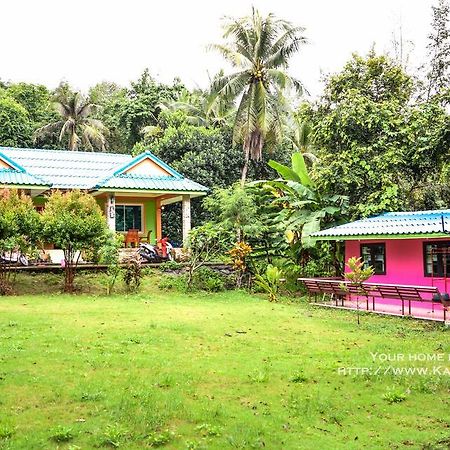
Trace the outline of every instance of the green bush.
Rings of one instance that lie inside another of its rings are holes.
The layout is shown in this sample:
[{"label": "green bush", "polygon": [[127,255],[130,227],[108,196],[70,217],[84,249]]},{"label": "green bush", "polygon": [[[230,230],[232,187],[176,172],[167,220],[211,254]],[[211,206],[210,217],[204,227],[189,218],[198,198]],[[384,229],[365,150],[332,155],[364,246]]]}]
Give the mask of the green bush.
[{"label": "green bush", "polygon": [[187,276],[183,274],[184,275],[170,275],[166,274],[161,276],[158,285],[159,288],[163,290],[170,290],[174,289],[180,292],[187,292]]},{"label": "green bush", "polygon": [[[17,190],[9,190],[5,189],[0,192],[0,252],[13,252],[18,249],[23,253],[30,253],[30,250],[36,249],[36,244],[40,237],[40,216],[35,210],[31,198],[23,194],[19,194]],[[0,296],[11,293],[14,280],[14,274],[12,270],[7,270],[5,263],[0,266]]]},{"label": "green bush", "polygon": [[181,269],[184,266],[180,263],[175,261],[167,261],[159,265],[159,269],[163,272],[173,271],[177,271]]},{"label": "green bush", "polygon": [[217,292],[225,290],[226,286],[225,281],[225,277],[219,273],[207,267],[201,267],[194,273],[193,280],[193,288],[198,290],[202,290],[210,292]]},{"label": "green bush", "polygon": [[107,277],[105,283],[107,296],[111,294],[114,288],[115,283],[122,271],[120,266],[119,259],[120,256],[119,251],[123,244],[123,236],[109,231],[105,234],[105,239],[103,244],[99,250],[100,262],[107,266]]},{"label": "green bush", "polygon": [[188,286],[188,274],[165,274],[161,276],[158,285],[159,289],[168,290],[174,289],[180,292],[195,291],[219,292],[225,290],[227,286],[226,277],[219,273],[207,267],[201,267],[194,273],[191,287]]},{"label": "green bush", "polygon": [[150,447],[161,447],[166,445],[167,444],[174,438],[175,434],[171,431],[167,429],[159,432],[153,432],[148,436],[147,440]]}]

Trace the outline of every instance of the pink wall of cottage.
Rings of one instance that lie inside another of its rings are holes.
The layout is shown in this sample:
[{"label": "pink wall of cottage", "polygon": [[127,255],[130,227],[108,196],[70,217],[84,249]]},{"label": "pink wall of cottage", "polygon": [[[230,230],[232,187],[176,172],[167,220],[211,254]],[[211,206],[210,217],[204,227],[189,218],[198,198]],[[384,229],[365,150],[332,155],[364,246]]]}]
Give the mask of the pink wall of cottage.
[{"label": "pink wall of cottage", "polygon": [[345,258],[346,262],[350,257],[361,257],[360,245],[366,243],[385,243],[386,275],[374,275],[367,281],[382,283],[428,286],[432,285],[438,287],[441,292],[450,292],[450,277],[447,281],[447,289],[445,286],[445,282],[443,278],[432,278],[424,275],[424,267],[423,244],[425,242],[449,241],[447,239],[389,239],[385,240],[374,240],[346,241],[345,246]]}]

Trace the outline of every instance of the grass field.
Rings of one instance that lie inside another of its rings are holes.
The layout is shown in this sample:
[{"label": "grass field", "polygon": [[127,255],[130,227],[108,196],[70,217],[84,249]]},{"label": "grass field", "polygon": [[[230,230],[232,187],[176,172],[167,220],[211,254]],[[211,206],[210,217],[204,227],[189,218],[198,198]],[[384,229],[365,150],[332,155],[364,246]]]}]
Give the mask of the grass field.
[{"label": "grass field", "polygon": [[[147,278],[142,293],[134,296],[118,295],[110,298],[89,294],[71,296],[48,294],[0,298],[0,449],[99,448],[114,447],[136,449],[159,446],[172,449],[229,449],[238,448],[295,449],[448,449],[450,445],[450,374],[406,375],[383,374],[386,367],[450,367],[450,331],[431,323],[364,315],[358,328],[354,313],[313,308],[301,301],[272,304],[263,298],[237,291],[214,294],[183,294],[159,291],[153,278]],[[425,361],[374,362],[370,352],[407,355],[416,354],[446,355],[447,362]],[[375,370],[380,366],[384,371],[377,374],[338,374],[340,367],[367,367]],[[25,290],[51,285],[40,276],[21,280]]]}]

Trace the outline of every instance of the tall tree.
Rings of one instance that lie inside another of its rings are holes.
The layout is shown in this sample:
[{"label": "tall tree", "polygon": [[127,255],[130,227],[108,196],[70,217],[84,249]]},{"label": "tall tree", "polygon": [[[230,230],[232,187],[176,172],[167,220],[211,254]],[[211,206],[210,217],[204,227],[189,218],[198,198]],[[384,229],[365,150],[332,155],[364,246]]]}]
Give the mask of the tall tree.
[{"label": "tall tree", "polygon": [[245,184],[249,160],[261,160],[262,150],[265,145],[269,147],[281,139],[283,113],[286,108],[285,92],[289,89],[293,89],[298,93],[303,93],[302,83],[286,73],[290,59],[307,40],[303,35],[304,29],[270,14],[263,18],[257,10],[253,8],[251,16],[235,19],[229,18],[224,27],[224,37],[227,41],[222,45],[212,45],[236,69],[234,73],[217,78],[212,85],[218,95],[240,99],[234,124],[233,143],[242,143],[245,157],[242,170],[241,183]]},{"label": "tall tree", "polygon": [[314,178],[323,191],[343,194],[349,197],[350,215],[353,219],[396,210],[436,209],[448,204],[449,192],[447,178],[442,172],[442,168],[449,159],[450,137],[449,119],[443,106],[435,101],[414,104],[414,80],[388,57],[370,52],[366,58],[354,55],[341,72],[333,75],[327,80],[325,92],[308,113],[304,110],[301,114],[312,122],[315,130],[314,138],[321,164],[314,165]]},{"label": "tall tree", "polygon": [[[214,82],[225,75],[222,69],[210,80],[210,88],[207,90],[195,90],[190,93],[187,89],[183,89],[175,100],[164,102],[162,106],[172,111],[180,110],[184,112],[188,123],[197,126],[204,126],[208,128],[229,128],[232,124],[236,111],[233,97],[218,94],[213,88]],[[145,132],[152,131],[152,127],[148,127],[142,131]]]},{"label": "tall tree", "polygon": [[411,97],[412,81],[404,71],[385,56],[379,56],[372,52],[365,58],[354,55],[341,72],[333,75],[328,79],[323,96],[319,99],[312,112],[310,118],[315,128],[315,142],[319,150],[318,155],[322,163],[315,166],[315,174],[318,183],[325,192],[344,194],[349,197],[351,216],[356,218],[386,211],[400,209],[404,206],[403,199],[403,191],[399,186],[406,181],[405,170],[406,150],[409,143],[406,125],[407,117],[406,110]]},{"label": "tall tree", "polygon": [[2,92],[0,92],[0,146],[26,146],[30,142],[32,132],[30,119],[27,110],[20,104],[13,99],[7,96],[2,97]]},{"label": "tall tree", "polygon": [[60,119],[55,122],[50,123],[38,129],[35,134],[36,139],[57,132],[59,133],[59,142],[63,142],[67,138],[67,145],[69,150],[78,150],[81,144],[82,148],[88,150],[98,149],[104,151],[106,150],[106,128],[100,120],[91,117],[95,112],[97,106],[91,102],[89,98],[85,98],[79,93],[74,93],[64,90],[61,92],[57,93],[55,105],[56,109],[60,115]]},{"label": "tall tree", "polygon": [[174,100],[185,87],[176,78],[171,86],[160,83],[151,76],[147,68],[136,82],[132,82],[130,88],[122,88],[111,83],[103,83],[92,88],[90,93],[96,100],[101,107],[95,117],[101,120],[111,132],[108,141],[110,150],[116,152],[129,152],[135,144],[141,141],[143,128],[157,125],[162,103],[166,101]]},{"label": "tall tree", "polygon": [[430,60],[429,65],[429,70],[427,74],[427,90],[426,95],[428,99],[434,95],[442,93],[443,89],[449,88],[450,76],[449,70],[450,66],[450,39],[449,18],[450,8],[447,0],[438,0],[437,6],[432,6],[432,12],[433,16],[431,25],[432,29],[427,47]]}]

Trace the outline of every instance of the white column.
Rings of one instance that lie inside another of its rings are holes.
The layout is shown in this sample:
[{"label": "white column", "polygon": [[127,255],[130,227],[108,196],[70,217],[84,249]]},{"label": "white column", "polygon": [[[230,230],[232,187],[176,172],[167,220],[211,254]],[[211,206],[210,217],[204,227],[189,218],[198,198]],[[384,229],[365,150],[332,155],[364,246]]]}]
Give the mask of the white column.
[{"label": "white column", "polygon": [[107,222],[108,226],[110,230],[115,231],[115,222],[116,224],[115,217],[116,212],[115,209],[115,193],[110,193],[112,194],[108,194],[106,210]]},{"label": "white column", "polygon": [[188,236],[189,231],[191,230],[191,217],[190,196],[188,195],[183,195],[182,198],[182,231],[183,243],[185,242]]}]

